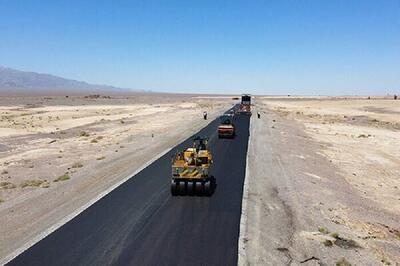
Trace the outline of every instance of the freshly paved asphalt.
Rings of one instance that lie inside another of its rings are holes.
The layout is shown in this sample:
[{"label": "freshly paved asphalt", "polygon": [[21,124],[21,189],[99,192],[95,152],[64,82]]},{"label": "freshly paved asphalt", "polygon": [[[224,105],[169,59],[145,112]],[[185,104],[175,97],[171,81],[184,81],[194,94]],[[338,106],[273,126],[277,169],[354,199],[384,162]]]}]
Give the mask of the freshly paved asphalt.
[{"label": "freshly paved asphalt", "polygon": [[215,193],[210,197],[171,197],[170,192],[171,157],[175,152],[191,145],[191,138],[181,144],[104,197],[82,213],[10,262],[9,265],[237,265],[239,229],[243,186],[245,174],[247,148],[249,133],[249,116],[239,114],[236,118],[237,136],[233,139],[218,139],[217,134],[218,120],[213,121],[196,135],[210,137],[209,144],[214,157],[213,173],[217,181]]}]

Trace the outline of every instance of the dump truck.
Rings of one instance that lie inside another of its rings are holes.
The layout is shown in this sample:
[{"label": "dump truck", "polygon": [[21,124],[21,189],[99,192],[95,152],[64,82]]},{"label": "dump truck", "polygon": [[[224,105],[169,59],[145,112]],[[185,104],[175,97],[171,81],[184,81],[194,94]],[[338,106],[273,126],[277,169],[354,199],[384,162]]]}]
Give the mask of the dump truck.
[{"label": "dump truck", "polygon": [[251,96],[247,94],[243,94],[241,98],[241,103],[239,108],[239,112],[245,114],[251,114]]},{"label": "dump truck", "polygon": [[196,195],[199,196],[211,196],[215,188],[215,179],[211,173],[213,161],[211,152],[208,148],[208,138],[196,137],[193,141],[193,146],[175,154],[172,159],[172,168],[171,191],[172,196]]},{"label": "dump truck", "polygon": [[232,114],[225,114],[221,116],[220,117],[220,123],[218,127],[218,137],[221,138],[234,138],[235,134],[235,126],[233,122],[234,118],[234,115]]}]

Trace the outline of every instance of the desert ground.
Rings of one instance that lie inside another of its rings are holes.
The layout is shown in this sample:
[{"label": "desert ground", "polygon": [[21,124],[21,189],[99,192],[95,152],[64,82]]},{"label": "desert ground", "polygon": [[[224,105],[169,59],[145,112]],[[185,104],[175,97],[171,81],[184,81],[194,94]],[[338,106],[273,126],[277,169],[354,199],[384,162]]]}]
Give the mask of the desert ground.
[{"label": "desert ground", "polygon": [[[144,94],[130,97],[114,96],[110,97],[95,95],[89,96],[15,97],[0,97],[0,259],[27,243],[110,187],[132,174],[137,169],[167,149],[172,147],[193,134],[203,127],[210,121],[232,106],[234,102],[230,97],[203,97],[183,95]],[[203,111],[208,111],[209,120],[203,120]]]},{"label": "desert ground", "polygon": [[251,122],[251,134],[248,155],[248,169],[244,197],[246,202],[242,216],[241,233],[239,253],[239,264],[246,265],[400,265],[400,101],[387,97],[358,98],[353,97],[257,97],[253,111],[261,114],[260,120],[253,114]]}]

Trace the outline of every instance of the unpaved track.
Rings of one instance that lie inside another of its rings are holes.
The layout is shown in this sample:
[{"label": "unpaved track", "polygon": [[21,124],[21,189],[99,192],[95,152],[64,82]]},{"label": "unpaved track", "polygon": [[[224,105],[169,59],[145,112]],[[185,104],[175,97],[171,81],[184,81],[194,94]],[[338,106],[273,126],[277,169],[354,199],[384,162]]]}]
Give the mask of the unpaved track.
[{"label": "unpaved track", "polygon": [[247,181],[246,188],[246,194],[247,206],[243,213],[245,223],[241,229],[241,247],[239,261],[239,265],[288,265],[292,263],[293,259],[288,249],[292,246],[292,239],[295,228],[291,207],[287,205],[286,200],[278,191],[287,185],[289,189],[290,184],[286,184],[289,180],[286,168],[281,159],[272,149],[271,144],[272,139],[267,139],[273,136],[272,128],[266,121],[265,113],[262,116],[262,120],[256,119],[256,108],[253,113],[250,131],[251,137],[249,144]]},{"label": "unpaved track", "polygon": [[[164,156],[106,196],[74,219],[12,261],[9,265],[105,265],[109,264],[126,265],[235,265],[237,261],[237,241],[239,234],[239,223],[241,211],[242,191],[245,172],[249,120],[249,116],[237,116],[237,137],[233,140],[219,140],[216,135],[217,120],[213,122],[201,131],[200,135],[210,136],[209,142],[214,155],[214,174],[218,180],[215,194],[211,197],[171,197],[169,192],[170,174],[170,159],[175,149]],[[181,149],[190,145],[191,139],[178,146]]]}]

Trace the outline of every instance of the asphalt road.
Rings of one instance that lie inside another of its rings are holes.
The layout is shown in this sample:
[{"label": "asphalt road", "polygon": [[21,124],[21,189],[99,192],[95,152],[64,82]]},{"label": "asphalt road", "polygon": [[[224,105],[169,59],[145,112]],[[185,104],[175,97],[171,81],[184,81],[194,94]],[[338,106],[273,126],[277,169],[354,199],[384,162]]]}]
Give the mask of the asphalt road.
[{"label": "asphalt road", "polygon": [[218,121],[213,121],[196,135],[210,137],[209,144],[214,157],[214,175],[217,181],[215,193],[210,197],[171,197],[170,190],[171,157],[176,150],[191,146],[191,138],[184,142],[104,197],[82,213],[10,262],[9,265],[237,265],[237,256],[242,194],[246,165],[246,157],[249,132],[249,116],[239,114],[236,118],[237,135],[235,139],[217,139],[217,129]]}]

